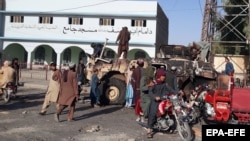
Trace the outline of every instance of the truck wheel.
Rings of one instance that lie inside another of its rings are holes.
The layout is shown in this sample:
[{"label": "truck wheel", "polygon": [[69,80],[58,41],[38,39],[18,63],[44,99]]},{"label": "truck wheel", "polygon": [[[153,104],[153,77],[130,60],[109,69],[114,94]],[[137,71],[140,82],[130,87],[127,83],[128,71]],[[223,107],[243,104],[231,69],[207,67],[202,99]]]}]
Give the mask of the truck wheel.
[{"label": "truck wheel", "polygon": [[125,102],[126,86],[125,82],[119,79],[115,78],[110,78],[109,80],[104,83],[102,87],[103,91],[103,95],[102,95],[100,100],[101,104],[108,104],[119,105],[123,105]]}]

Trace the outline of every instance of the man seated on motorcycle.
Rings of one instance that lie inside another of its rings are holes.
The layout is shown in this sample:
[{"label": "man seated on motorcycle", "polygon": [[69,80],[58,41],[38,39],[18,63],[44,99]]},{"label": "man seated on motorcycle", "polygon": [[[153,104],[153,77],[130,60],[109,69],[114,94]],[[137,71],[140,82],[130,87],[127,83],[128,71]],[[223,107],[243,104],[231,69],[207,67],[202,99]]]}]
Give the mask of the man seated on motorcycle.
[{"label": "man seated on motorcycle", "polygon": [[0,73],[2,76],[0,80],[0,89],[1,87],[0,92],[0,94],[4,93],[2,91],[3,88],[5,88],[8,82],[12,82],[14,83],[16,78],[15,75],[15,70],[9,65],[11,65],[10,61],[6,61],[8,60],[4,61],[2,68],[0,69]]},{"label": "man seated on motorcycle", "polygon": [[166,71],[163,69],[159,69],[156,71],[155,85],[153,87],[152,91],[149,92],[151,99],[150,109],[149,113],[148,122],[147,136],[148,138],[152,138],[152,130],[154,125],[156,121],[158,109],[159,104],[162,99],[163,99],[165,95],[170,93],[174,93],[174,90],[170,88],[170,87],[166,85],[165,81],[166,77]]}]

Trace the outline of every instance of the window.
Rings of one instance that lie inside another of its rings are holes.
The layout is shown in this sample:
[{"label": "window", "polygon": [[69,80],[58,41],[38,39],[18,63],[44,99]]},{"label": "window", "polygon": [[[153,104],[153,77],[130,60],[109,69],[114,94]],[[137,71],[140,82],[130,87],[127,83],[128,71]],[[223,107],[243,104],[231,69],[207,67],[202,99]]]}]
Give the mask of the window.
[{"label": "window", "polygon": [[99,25],[110,26],[114,26],[114,19],[101,18],[99,24]]},{"label": "window", "polygon": [[11,16],[10,18],[10,22],[13,23],[23,23],[24,21],[24,16]]},{"label": "window", "polygon": [[53,17],[39,17],[39,23],[42,24],[53,24]]},{"label": "window", "polygon": [[142,27],[146,27],[146,20],[136,20],[132,19],[131,22],[131,26],[132,26],[135,27],[133,26]]},{"label": "window", "polygon": [[83,25],[83,18],[77,17],[70,17],[68,21],[68,24],[79,25]]}]

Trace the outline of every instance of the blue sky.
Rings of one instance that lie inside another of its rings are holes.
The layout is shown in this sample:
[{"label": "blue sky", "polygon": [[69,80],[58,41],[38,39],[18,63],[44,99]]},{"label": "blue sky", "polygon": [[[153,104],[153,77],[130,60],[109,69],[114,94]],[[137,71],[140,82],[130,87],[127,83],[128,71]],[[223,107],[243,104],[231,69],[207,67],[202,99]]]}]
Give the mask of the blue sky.
[{"label": "blue sky", "polygon": [[205,0],[158,0],[158,1],[164,10],[166,14],[169,19],[169,44],[173,44],[188,45],[188,44],[193,42],[194,41],[200,41],[201,35],[202,23],[203,15],[203,11],[205,4]]}]

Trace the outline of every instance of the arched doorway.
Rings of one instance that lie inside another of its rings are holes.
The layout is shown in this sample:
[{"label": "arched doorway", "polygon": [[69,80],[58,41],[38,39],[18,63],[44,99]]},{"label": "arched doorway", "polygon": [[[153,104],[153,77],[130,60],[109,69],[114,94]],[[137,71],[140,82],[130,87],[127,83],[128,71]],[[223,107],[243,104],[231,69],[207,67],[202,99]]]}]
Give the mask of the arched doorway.
[{"label": "arched doorway", "polygon": [[35,50],[34,61],[35,64],[44,64],[45,58],[45,48],[42,46],[39,47]]},{"label": "arched doorway", "polygon": [[85,53],[84,50],[83,51],[80,47],[74,46],[72,46],[67,48],[62,52],[61,57],[61,61],[63,66],[68,66],[69,63],[73,63],[78,64],[81,59],[84,59],[82,60],[87,61],[87,58]]},{"label": "arched doorway", "polygon": [[113,59],[117,57],[116,52],[113,50],[109,48],[105,48],[103,56],[103,58],[109,59]]},{"label": "arched doorway", "polygon": [[81,51],[79,55],[79,62],[81,59],[84,63],[85,65],[87,62],[87,56],[85,52],[86,51]]},{"label": "arched doorway", "polygon": [[[24,47],[22,45],[15,43],[11,44],[10,44],[4,48],[2,56],[3,61],[4,60],[12,60],[14,58],[18,58],[18,59],[21,64],[25,64],[27,61],[27,54],[28,54]],[[25,67],[24,65],[23,67]],[[14,50],[16,51],[13,51]]]},{"label": "arched doorway", "polygon": [[51,46],[47,45],[39,45],[39,46],[35,48],[31,54],[31,59],[33,60],[31,60],[33,65],[46,65],[50,63],[51,62],[56,62],[57,60],[57,55],[55,51]]},{"label": "arched doorway", "polygon": [[147,52],[141,49],[133,49],[129,51],[128,54],[128,59],[133,60],[135,60],[139,58],[148,59],[150,59],[150,57],[147,53]]}]

